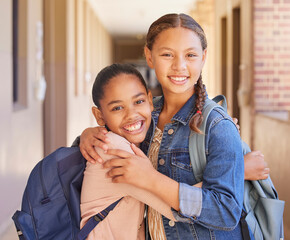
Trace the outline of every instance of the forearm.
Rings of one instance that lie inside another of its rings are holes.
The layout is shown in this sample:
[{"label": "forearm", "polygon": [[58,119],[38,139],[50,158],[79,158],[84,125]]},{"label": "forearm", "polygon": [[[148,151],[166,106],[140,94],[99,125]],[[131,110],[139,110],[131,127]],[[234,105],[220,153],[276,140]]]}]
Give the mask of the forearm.
[{"label": "forearm", "polygon": [[171,207],[177,211],[179,211],[179,183],[172,179],[155,170],[156,171],[151,171],[147,178],[146,177],[146,182],[144,182],[143,188],[158,197]]}]

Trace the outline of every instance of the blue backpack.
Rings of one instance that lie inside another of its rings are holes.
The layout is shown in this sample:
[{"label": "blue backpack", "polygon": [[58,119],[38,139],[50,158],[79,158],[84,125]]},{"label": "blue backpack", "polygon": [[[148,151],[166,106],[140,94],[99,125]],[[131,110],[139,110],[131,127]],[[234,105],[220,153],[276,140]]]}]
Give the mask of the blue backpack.
[{"label": "blue backpack", "polygon": [[60,148],[45,158],[36,165],[30,175],[23,195],[21,211],[16,211],[12,218],[14,221],[18,235],[20,240],[36,240],[40,239],[47,240],[81,240],[85,239],[92,229],[107,216],[110,211],[116,206],[121,199],[115,202],[101,212],[92,217],[80,231],[81,214],[80,213],[80,196],[84,170],[86,165],[86,161],[83,157],[78,147],[72,147],[70,148]]},{"label": "blue backpack", "polygon": [[[283,229],[283,214],[285,202],[278,199],[278,194],[269,176],[267,179],[255,181],[245,181],[244,192],[244,199],[243,203],[244,209],[241,219],[242,232],[244,239],[250,239],[247,225],[250,229],[256,240],[282,240],[284,236]],[[205,142],[205,135],[192,132],[189,139],[189,152],[194,175],[197,181],[201,183],[204,169],[206,165]],[[213,109],[218,108],[226,112],[227,112],[227,105],[225,97],[222,95],[218,95],[213,100],[207,99],[203,108],[202,114],[204,119],[200,129],[205,134],[207,118]],[[251,151],[247,144],[242,141],[243,153],[244,155]],[[221,105],[216,103],[222,101]],[[245,219],[246,224],[243,224]]]}]

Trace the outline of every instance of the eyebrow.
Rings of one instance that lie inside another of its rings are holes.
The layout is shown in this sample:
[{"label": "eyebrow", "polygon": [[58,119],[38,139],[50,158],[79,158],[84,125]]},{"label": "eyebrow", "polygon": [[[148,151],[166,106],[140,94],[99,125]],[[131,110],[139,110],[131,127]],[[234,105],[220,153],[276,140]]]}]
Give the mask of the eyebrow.
[{"label": "eyebrow", "polygon": [[[158,50],[168,50],[173,51],[175,50],[168,47],[162,47]],[[185,51],[196,50],[198,49],[194,47],[190,47],[192,48],[185,49]]]},{"label": "eyebrow", "polygon": [[[114,104],[120,103],[123,101],[121,100],[114,100],[112,101],[107,104],[108,106]],[[143,95],[146,96],[144,95],[146,94],[141,92],[137,94],[132,97],[133,99],[136,98],[137,98]]]}]

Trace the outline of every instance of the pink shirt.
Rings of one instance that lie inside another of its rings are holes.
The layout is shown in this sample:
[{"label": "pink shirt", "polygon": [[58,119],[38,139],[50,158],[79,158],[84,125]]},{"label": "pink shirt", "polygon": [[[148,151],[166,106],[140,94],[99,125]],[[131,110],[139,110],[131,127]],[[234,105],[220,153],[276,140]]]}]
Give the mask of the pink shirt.
[{"label": "pink shirt", "polygon": [[[124,197],[109,215],[100,223],[96,227],[89,235],[87,239],[90,240],[94,239],[111,240],[115,239],[122,240],[128,240],[145,239],[144,228],[139,226],[142,224],[144,215],[144,203],[155,209],[167,218],[174,220],[170,207],[160,199],[149,192],[135,187],[131,185],[119,183],[112,183],[111,179],[106,177],[105,175],[108,170],[103,168],[101,164],[92,164],[88,162],[84,172],[84,176],[81,195],[81,214],[82,218],[81,223],[81,228],[87,222],[89,218],[103,210],[112,203],[123,197]],[[106,135],[110,140],[109,148],[114,149],[121,149],[133,153],[129,142],[124,138],[116,134],[110,132]],[[97,148],[95,149],[104,161],[113,158],[113,156],[105,154],[101,149]]]}]

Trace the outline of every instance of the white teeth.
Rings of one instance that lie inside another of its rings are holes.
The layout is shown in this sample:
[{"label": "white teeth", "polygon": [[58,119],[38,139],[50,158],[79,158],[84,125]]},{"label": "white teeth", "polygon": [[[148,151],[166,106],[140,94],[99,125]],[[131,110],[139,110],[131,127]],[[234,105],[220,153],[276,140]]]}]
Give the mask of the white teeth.
[{"label": "white teeth", "polygon": [[187,77],[171,77],[172,80],[177,81],[183,81],[187,79]]},{"label": "white teeth", "polygon": [[139,121],[135,123],[130,125],[124,126],[124,130],[125,129],[130,132],[135,131],[141,128],[142,123],[143,122]]}]

